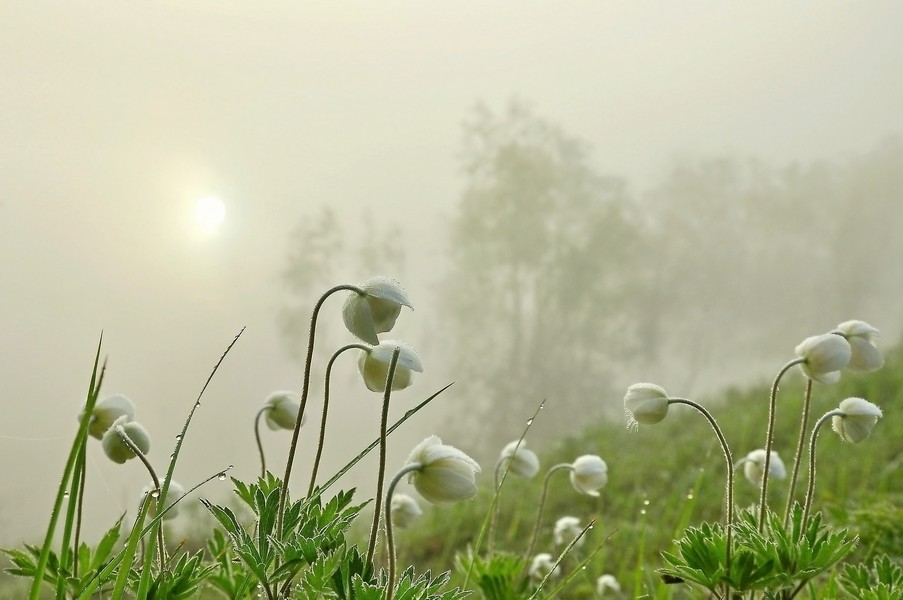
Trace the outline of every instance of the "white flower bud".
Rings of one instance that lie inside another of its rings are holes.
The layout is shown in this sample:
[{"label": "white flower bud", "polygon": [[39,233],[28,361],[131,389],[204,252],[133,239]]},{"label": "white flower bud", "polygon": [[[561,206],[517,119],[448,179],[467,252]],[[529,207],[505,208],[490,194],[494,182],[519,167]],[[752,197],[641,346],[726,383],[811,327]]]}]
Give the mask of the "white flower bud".
[{"label": "white flower bud", "polygon": [[548,553],[541,553],[534,556],[529,571],[529,575],[534,578],[541,580],[548,576],[555,577],[560,574],[560,568],[555,565],[555,561],[552,555]]},{"label": "white flower bud", "polygon": [[422,372],[423,368],[419,357],[410,345],[402,341],[394,340],[386,340],[373,347],[368,351],[361,351],[358,361],[359,371],[368,389],[375,392],[384,392],[389,368],[394,351],[396,347],[400,348],[398,359],[392,385],[392,391],[408,388],[413,383],[413,372]]},{"label": "white flower bud", "polygon": [[[555,544],[560,545],[568,544],[583,533],[583,529],[578,518],[571,516],[563,516],[556,521],[553,532]],[[585,535],[575,543],[574,547],[580,547],[585,541]]]},{"label": "white flower bud", "polygon": [[294,430],[295,425],[300,406],[300,399],[299,395],[291,391],[278,391],[271,394],[265,402],[265,407],[269,408],[264,414],[265,420],[268,427],[272,430],[284,429],[287,430]]},{"label": "white flower bud", "polygon": [[839,381],[841,369],[845,368],[849,363],[852,355],[850,344],[842,336],[829,333],[807,338],[795,348],[795,353],[805,361],[799,365],[806,376],[814,381],[829,384]]},{"label": "white flower bud", "polygon": [[596,590],[598,595],[604,596],[611,592],[615,594],[620,594],[621,590],[621,586],[613,575],[609,574],[602,574],[596,581]]},{"label": "white flower bud", "polygon": [[505,460],[510,461],[509,469],[512,474],[527,478],[532,478],[537,474],[540,468],[539,460],[536,454],[532,451],[526,448],[526,440],[515,440],[504,447],[500,454],[500,461]]},{"label": "white flower bud", "polygon": [[414,498],[406,494],[400,493],[392,495],[390,510],[390,517],[394,525],[401,528],[407,528],[418,518],[422,515],[422,510]]},{"label": "white flower bud", "polygon": [[[179,505],[172,506],[186,494],[184,487],[177,482],[171,480],[166,499],[166,507],[173,506],[169,511],[165,513],[163,520],[170,520],[176,517],[179,511]],[[156,488],[151,484],[143,488],[143,495],[152,494]]]},{"label": "white flower bud", "polygon": [[[739,463],[742,464],[745,478],[752,484],[761,488],[764,474],[765,454],[765,449],[758,449],[748,453]],[[772,451],[769,463],[769,477],[777,479],[785,479],[787,474],[785,466],[782,460],[776,451]]]},{"label": "white flower bud", "polygon": [[839,406],[839,410],[843,412],[843,415],[837,415],[832,418],[832,427],[840,436],[843,440],[853,443],[857,443],[868,437],[872,429],[883,414],[878,406],[861,398],[851,397],[842,401]]},{"label": "white flower bud", "polygon": [[418,469],[410,474],[408,480],[422,497],[432,503],[450,503],[468,499],[474,496],[477,490],[475,476],[481,471],[478,463],[461,451],[456,448],[442,444],[441,439],[436,436],[430,436],[415,447],[406,461],[406,465],[419,465]]},{"label": "white flower bud", "polygon": [[352,291],[345,301],[343,308],[343,321],[350,332],[361,340],[374,345],[380,343],[377,334],[392,330],[403,306],[412,307],[407,294],[397,281],[385,276],[376,276],[357,286],[366,293],[362,294]]},{"label": "white flower bud", "polygon": [[880,369],[884,365],[884,360],[876,345],[876,341],[879,335],[879,331],[864,321],[856,320],[851,320],[838,325],[836,329],[848,342],[851,346],[852,354],[848,367],[851,371],[870,372]]},{"label": "white flower bud", "polygon": [[669,404],[667,394],[663,388],[657,385],[649,383],[639,383],[631,385],[628,389],[624,399],[625,412],[628,417],[628,427],[632,427],[638,424],[650,425],[658,423],[667,416]]},{"label": "white flower bud", "polygon": [[136,456],[132,449],[121,439],[120,430],[124,433],[129,439],[143,454],[148,454],[150,447],[150,440],[148,432],[139,423],[127,421],[127,416],[120,416],[111,426],[102,437],[102,446],[107,456],[116,463],[121,464]]},{"label": "white flower bud", "polygon": [[[125,416],[129,422],[134,419],[135,411],[134,406],[130,399],[124,395],[120,394],[115,394],[97,402],[94,407],[88,428],[88,433],[93,437],[99,440],[115,421],[120,417]],[[85,412],[83,412],[78,417],[80,421]]]},{"label": "white flower bud", "polygon": [[600,496],[598,490],[606,485],[608,477],[607,474],[607,466],[604,460],[595,455],[584,455],[577,458],[571,465],[570,478],[572,485],[578,492],[592,496]]}]

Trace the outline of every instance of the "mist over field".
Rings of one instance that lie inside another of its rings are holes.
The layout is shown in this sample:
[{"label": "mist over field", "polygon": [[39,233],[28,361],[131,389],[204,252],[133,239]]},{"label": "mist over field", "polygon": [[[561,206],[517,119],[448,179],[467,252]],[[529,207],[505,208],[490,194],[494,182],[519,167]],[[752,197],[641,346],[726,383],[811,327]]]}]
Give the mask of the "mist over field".
[{"label": "mist over field", "polygon": [[[299,388],[310,310],[326,288],[379,275],[395,276],[413,299],[391,334],[416,348],[426,368],[413,386],[392,398],[394,418],[452,380],[455,384],[392,438],[389,461],[401,462],[412,445],[434,432],[478,457],[493,457],[545,399],[531,448],[602,418],[621,418],[624,385],[652,380],[681,395],[699,395],[771,377],[802,339],[859,318],[881,329],[883,346],[895,345],[903,331],[901,260],[903,253],[903,6],[766,2],[742,7],[715,3],[383,3],[378,6],[245,2],[73,3],[41,1],[0,6],[0,407],[0,544],[32,541],[42,532],[88,384],[93,355],[102,332],[107,368],[103,394],[126,393],[152,436],[151,459],[163,463],[210,370],[237,332],[245,330],[208,389],[186,442],[176,478],[188,486],[233,464],[236,477],[252,478],[258,467],[252,429],[254,416],[270,391]],[[354,358],[337,361],[323,472],[331,474],[378,434],[379,396],[361,386]],[[134,506],[147,476],[132,464],[113,465],[95,443],[88,456],[88,536]],[[352,340],[340,320],[342,298],[335,297],[321,311],[315,367],[321,371],[333,349]],[[265,446],[276,471],[282,466],[289,436],[266,431]],[[223,221],[198,219],[197,205],[205,197],[222,201]],[[348,474],[364,498],[372,485],[372,464],[365,463]],[[314,448],[313,428],[304,426],[298,461],[304,469]],[[308,422],[320,413],[323,386],[314,386]],[[213,481],[201,494],[225,499],[229,486]]]}]

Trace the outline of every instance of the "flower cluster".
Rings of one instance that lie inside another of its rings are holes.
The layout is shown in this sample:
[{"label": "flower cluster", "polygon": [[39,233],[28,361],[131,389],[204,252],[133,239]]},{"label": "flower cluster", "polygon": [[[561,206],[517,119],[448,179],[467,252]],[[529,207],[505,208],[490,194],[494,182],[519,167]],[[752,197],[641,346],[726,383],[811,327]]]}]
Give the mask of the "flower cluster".
[{"label": "flower cluster", "polygon": [[[142,454],[147,454],[150,449],[150,437],[146,429],[141,425],[134,421],[135,411],[132,401],[123,394],[115,394],[97,402],[94,407],[89,420],[88,432],[91,436],[101,440],[102,447],[105,453],[112,461],[121,464],[132,458],[136,457],[133,447],[138,449]],[[83,418],[83,412],[78,418]],[[123,437],[129,438],[127,442]]]}]

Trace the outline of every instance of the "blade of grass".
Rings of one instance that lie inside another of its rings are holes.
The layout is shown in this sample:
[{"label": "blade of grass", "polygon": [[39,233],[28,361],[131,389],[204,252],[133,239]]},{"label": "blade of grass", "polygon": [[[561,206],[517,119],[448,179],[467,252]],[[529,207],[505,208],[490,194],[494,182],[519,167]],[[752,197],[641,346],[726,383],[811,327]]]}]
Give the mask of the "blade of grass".
[{"label": "blade of grass", "polygon": [[[72,477],[68,499],[66,517],[61,541],[60,558],[61,567],[66,568],[72,573],[77,573],[77,568],[72,568],[68,566],[69,554],[69,546],[76,517],[76,511],[80,501],[79,494],[85,474],[86,444],[82,444],[77,455]],[[57,582],[56,598],[64,598],[65,579],[61,577]],[[73,562],[78,563],[78,548],[73,548]]]},{"label": "blade of grass", "polygon": [[[166,506],[166,500],[175,466],[179,456],[182,444],[185,439],[189,425],[196,411],[200,406],[200,402],[207,388],[224,360],[245,330],[243,326],[229,344],[215,364],[191,408],[180,433],[176,439],[176,444],[171,457],[166,475],[163,480],[157,506]],[[152,572],[151,565],[158,541],[159,536],[155,533],[148,538],[148,547],[145,553],[138,590],[138,598],[142,597],[142,592],[146,594],[149,585]]]},{"label": "blade of grass", "polygon": [[[77,600],[89,600],[100,587],[103,582],[116,570],[123,560],[127,549],[124,547],[107,563],[105,567],[90,580],[81,591]],[[225,477],[225,474],[232,466],[213,475],[186,491],[185,495],[181,498],[156,514],[149,524],[145,525],[144,529],[140,533],[139,538],[145,536],[153,530],[164,518],[167,512],[172,509],[183,499],[202,486],[215,478]]]},{"label": "blade of grass", "polygon": [[[123,597],[128,580],[131,565],[138,547],[138,543],[142,536],[142,527],[150,505],[154,503],[149,492],[142,501],[136,520],[125,547],[121,562],[122,566],[119,571],[111,597],[118,600]],[[146,554],[153,554],[149,550]]]},{"label": "blade of grass", "polygon": [[[331,478],[321,486],[319,486],[311,496],[307,500],[308,503],[314,500],[337,481],[355,465],[380,444],[380,438],[377,438],[359,454],[342,468]],[[393,432],[406,421],[446,390],[453,385],[454,382],[448,384],[408,411],[387,430],[387,436]]]},{"label": "blade of grass", "polygon": [[100,352],[103,337],[101,333],[96,352],[84,412],[64,469],[60,483],[36,569],[29,596],[29,600],[38,600],[56,528],[69,480],[76,465],[78,455],[83,451],[87,441],[87,434],[92,412],[97,400],[105,369],[105,365],[98,371]]},{"label": "blade of grass", "polygon": [[[471,554],[472,559],[468,568],[462,588],[466,589],[468,583],[474,567],[475,561],[489,526],[493,513],[498,502],[499,495],[507,476],[512,461],[508,461],[497,489],[495,489],[492,501],[486,515],[483,520],[479,533]],[[522,443],[526,435],[540,412],[544,408],[545,398],[538,406],[531,418],[528,421],[518,441]]]}]

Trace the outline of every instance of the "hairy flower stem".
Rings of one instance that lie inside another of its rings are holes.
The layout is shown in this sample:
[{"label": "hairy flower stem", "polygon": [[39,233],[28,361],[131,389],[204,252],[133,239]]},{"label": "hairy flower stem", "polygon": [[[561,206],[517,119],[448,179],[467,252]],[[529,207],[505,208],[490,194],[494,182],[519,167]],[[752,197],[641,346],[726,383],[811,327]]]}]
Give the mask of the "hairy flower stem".
[{"label": "hairy flower stem", "polygon": [[767,488],[768,482],[772,448],[773,448],[776,405],[776,396],[780,380],[787,371],[794,366],[806,361],[802,358],[798,358],[790,361],[781,368],[774,380],[770,391],[769,404],[769,412],[765,448],[764,447],[765,455],[763,469],[764,470],[760,494],[760,502],[758,522],[758,531],[761,532],[764,526],[765,517],[767,506]]},{"label": "hairy flower stem", "polygon": [[259,429],[259,423],[262,416],[273,407],[270,406],[265,406],[259,410],[255,418],[254,427],[255,437],[261,462],[261,478],[265,477],[266,473],[266,465],[264,452]]},{"label": "hairy flower stem", "polygon": [[550,478],[554,472],[562,470],[573,470],[573,466],[568,463],[560,463],[549,468],[544,479],[543,486],[539,502],[537,514],[527,551],[525,554],[525,561],[528,566],[535,548],[541,526],[543,512],[549,484]]},{"label": "hairy flower stem", "polygon": [[785,529],[788,525],[791,511],[794,499],[795,491],[803,449],[805,443],[808,424],[811,401],[811,393],[813,385],[813,381],[807,378],[800,429],[797,445],[795,452],[791,478],[790,479],[784,518],[783,525]]},{"label": "hairy flower stem", "polygon": [[808,481],[801,528],[800,527],[801,534],[805,532],[811,508],[811,505],[814,493],[816,461],[816,441],[817,435],[821,427],[830,419],[835,416],[840,416],[844,415],[843,411],[835,409],[825,414],[818,420],[813,428],[809,443],[809,464]]},{"label": "hairy flower stem", "polygon": [[[712,427],[721,446],[725,460],[727,473],[725,501],[726,507],[725,527],[726,535],[726,547],[725,574],[729,579],[732,550],[732,534],[734,510],[733,503],[733,465],[732,454],[722,431],[714,418],[706,408],[694,401],[683,398],[668,398],[668,404],[684,404],[692,407],[702,414],[708,421]],[[727,591],[725,589],[725,597],[729,597]]]},{"label": "hairy flower stem", "polygon": [[344,290],[350,290],[365,296],[365,291],[356,286],[344,284],[332,288],[326,291],[317,302],[312,312],[310,324],[308,347],[305,363],[302,387],[300,397],[299,409],[294,428],[288,454],[285,472],[283,477],[278,509],[276,527],[277,535],[281,540],[282,534],[282,526],[286,504],[288,496],[289,484],[302,421],[309,393],[310,375],[316,328],[319,311],[325,301],[331,294]]},{"label": "hairy flower stem", "polygon": [[394,377],[401,349],[400,347],[395,347],[389,364],[384,395],[380,428],[379,465],[374,510],[374,515],[366,559],[367,564],[372,562],[377,538],[381,513],[381,505],[385,471],[388,411]]},{"label": "hairy flower stem", "polygon": [[421,470],[424,464],[418,463],[414,463],[405,466],[395,475],[388,486],[385,500],[386,512],[385,520],[387,549],[388,557],[388,574],[386,596],[386,600],[392,600],[394,593],[396,573],[396,555],[394,543],[392,519],[391,518],[391,501],[394,494],[395,488],[402,477],[412,472]]},{"label": "hairy flower stem", "polygon": [[371,348],[362,344],[355,343],[344,346],[335,352],[328,362],[325,373],[324,396],[321,423],[318,444],[313,464],[307,495],[309,498],[313,493],[317,475],[325,440],[325,433],[327,421],[331,371],[334,363],[338,356],[344,352],[351,349],[358,349],[369,352]]},{"label": "hairy flower stem", "polygon": [[[126,433],[124,427],[120,425],[116,425],[116,432],[120,438],[132,451],[141,461],[151,476],[155,488],[156,496],[152,495],[157,503],[157,511],[161,509],[159,503],[161,488],[159,479],[153,468],[142,451],[132,441]],[[162,528],[157,526],[159,554],[160,568],[161,574],[165,569],[165,565],[166,559]]]}]

